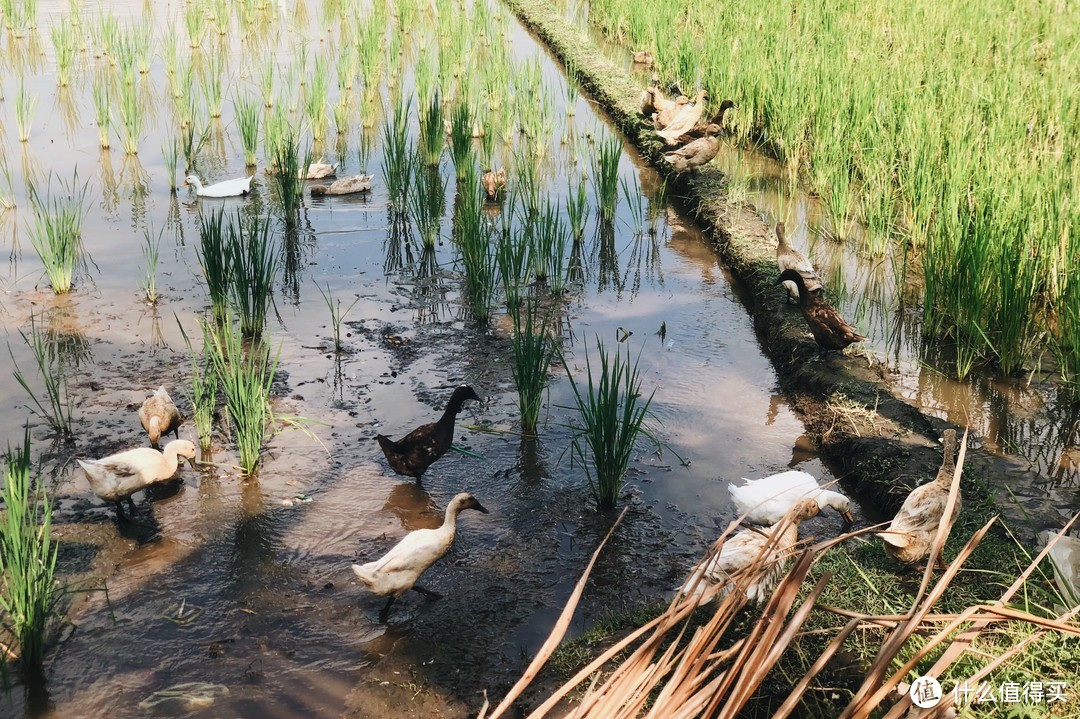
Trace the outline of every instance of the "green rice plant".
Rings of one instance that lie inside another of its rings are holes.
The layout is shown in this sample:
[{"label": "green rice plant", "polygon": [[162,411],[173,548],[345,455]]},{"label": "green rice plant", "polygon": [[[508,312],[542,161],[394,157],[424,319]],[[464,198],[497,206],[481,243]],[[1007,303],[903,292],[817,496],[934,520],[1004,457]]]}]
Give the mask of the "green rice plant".
[{"label": "green rice plant", "polygon": [[145,18],[131,27],[131,34],[136,65],[140,75],[145,75],[149,73],[153,61],[154,51],[153,25],[151,19]]},{"label": "green rice plant", "polygon": [[414,82],[416,90],[418,114],[422,123],[424,114],[430,108],[432,100],[438,93],[436,75],[435,60],[432,53],[421,53],[414,69]]},{"label": "green rice plant", "polygon": [[121,27],[119,30],[115,45],[111,49],[110,58],[119,69],[122,81],[134,83],[134,77],[136,66],[136,49],[133,34],[126,29]]},{"label": "green rice plant", "polygon": [[410,185],[409,205],[410,215],[414,225],[418,231],[424,248],[434,248],[439,235],[440,226],[445,207],[446,180],[442,176],[437,167],[425,167],[420,170],[419,175]]},{"label": "green rice plant", "polygon": [[650,237],[654,238],[658,235],[660,223],[666,212],[668,187],[666,180],[662,180],[656,187],[655,193],[648,198],[648,202],[646,210],[646,216],[648,223],[648,230]]},{"label": "green rice plant", "polygon": [[79,187],[77,170],[71,184],[62,183],[60,192],[54,194],[50,192],[43,198],[34,183],[29,183],[29,196],[34,216],[34,223],[31,228],[31,241],[45,267],[45,271],[55,294],[64,294],[70,291],[75,273],[82,258],[82,223],[87,211],[86,198],[88,182]]},{"label": "green rice plant", "polygon": [[5,183],[0,190],[0,210],[8,210],[15,207],[14,186],[13,175],[5,154],[0,151],[0,178]]},{"label": "green rice plant", "polygon": [[92,83],[92,94],[95,111],[95,120],[99,133],[99,148],[104,149],[109,149],[110,143],[111,115],[110,111],[111,95],[111,82],[107,73],[100,70],[94,73]]},{"label": "green rice plant", "polygon": [[204,8],[198,1],[190,4],[184,14],[184,20],[189,40],[189,46],[192,48],[197,48],[201,46],[207,27],[207,20]]},{"label": "green rice plant", "polygon": [[462,257],[465,274],[465,293],[468,298],[472,315],[479,325],[488,325],[497,289],[497,268],[490,227],[484,216],[485,193],[479,182],[475,165],[467,168],[466,178],[459,186],[459,202],[455,213],[454,226],[455,237]]},{"label": "green rice plant", "polygon": [[[333,115],[335,130],[338,140],[339,145],[347,142],[353,122],[354,110],[352,92],[346,91],[346,93],[340,96],[333,109]],[[338,154],[343,155],[343,151]]]},{"label": "green rice plant", "polygon": [[192,344],[182,325],[180,325],[180,330],[187,346],[191,364],[191,377],[189,387],[185,393],[192,407],[193,420],[202,450],[207,452],[211,447],[213,432],[213,420],[216,412],[218,381],[218,375],[209,356],[205,352],[200,363],[199,354],[194,351]]},{"label": "green rice plant", "polygon": [[234,321],[229,320],[219,324],[203,323],[204,343],[225,398],[225,405],[238,451],[240,465],[244,473],[250,476],[256,471],[262,446],[273,422],[270,394],[280,354],[271,359],[269,346],[262,342],[250,342],[246,349],[243,335]]},{"label": "green rice plant", "polygon": [[385,27],[375,12],[364,18],[358,17],[356,29],[356,48],[359,74],[366,86],[378,85],[378,77],[382,56],[382,49],[385,33]]},{"label": "green rice plant", "polygon": [[265,58],[263,64],[259,83],[264,106],[271,109],[274,105],[274,97],[276,60],[272,54],[268,54]]},{"label": "green rice plant", "polygon": [[220,51],[210,51],[206,57],[206,63],[201,79],[201,85],[205,103],[212,118],[221,118],[222,106],[226,92],[224,75],[225,69],[225,62],[224,53]]},{"label": "green rice plant", "polygon": [[134,70],[130,70],[128,75],[120,85],[120,98],[119,113],[120,117],[119,132],[125,155],[136,155],[143,128],[144,116],[138,97],[138,91],[134,81]]},{"label": "green rice plant", "polygon": [[326,58],[322,55],[317,55],[314,64],[314,71],[311,78],[311,82],[305,97],[304,108],[311,130],[313,140],[317,143],[322,142],[325,138],[328,125],[327,106],[329,91],[329,79]]},{"label": "green rice plant", "polygon": [[552,360],[558,351],[556,342],[552,334],[553,323],[551,318],[552,310],[536,299],[528,299],[510,310],[513,326],[513,339],[514,360],[512,371],[517,389],[522,436],[530,437],[535,436]]},{"label": "green rice plant", "polygon": [[44,401],[33,391],[28,380],[16,363],[10,347],[9,352],[13,362],[13,376],[30,398],[33,406],[27,408],[44,420],[57,435],[69,438],[73,433],[72,425],[73,403],[70,394],[66,375],[61,366],[56,352],[51,350],[48,338],[32,314],[30,318],[31,325],[29,335],[20,329],[20,334],[33,354],[37,371],[42,380]]},{"label": "green rice plant", "polygon": [[496,250],[496,261],[507,307],[512,313],[522,302],[523,290],[526,285],[528,251],[529,241],[519,233],[505,230],[499,234]]},{"label": "green rice plant", "polygon": [[212,10],[213,20],[219,35],[224,36],[229,33],[230,25],[230,16],[228,4],[226,0],[213,0]]},{"label": "green rice plant", "polygon": [[568,279],[567,275],[566,252],[569,234],[562,222],[556,202],[546,198],[543,206],[530,224],[529,263],[533,275],[538,282],[545,283],[552,294],[561,294],[566,290]]},{"label": "green rice plant", "polygon": [[224,322],[228,315],[229,295],[232,284],[232,256],[229,250],[228,231],[224,221],[224,211],[219,209],[200,216],[200,241],[195,251],[210,295],[214,319],[219,322]]},{"label": "green rice plant", "polygon": [[153,306],[158,302],[159,296],[157,290],[157,270],[161,238],[161,232],[154,238],[148,226],[144,230],[144,243],[142,249],[144,261],[144,273],[141,285],[146,301]]},{"label": "green rice plant", "polygon": [[475,166],[475,154],[473,150],[472,137],[473,119],[472,112],[467,99],[463,98],[454,106],[451,119],[450,152],[458,181],[465,180],[470,167]]},{"label": "green rice plant", "polygon": [[76,31],[68,18],[62,18],[59,22],[51,28],[51,33],[55,54],[58,86],[65,87],[69,85],[76,55],[76,44],[77,40]]},{"label": "green rice plant", "polygon": [[609,136],[598,142],[597,165],[592,176],[595,198],[600,220],[605,223],[610,224],[614,222],[619,193],[619,164],[622,152],[622,142],[618,136]]},{"label": "green rice plant", "polygon": [[26,89],[24,80],[20,78],[16,95],[15,110],[17,128],[20,142],[27,142],[30,137],[31,127],[38,100],[37,94],[31,95]]},{"label": "green rice plant", "polygon": [[587,384],[582,388],[569,370],[570,364],[563,358],[579,414],[580,424],[573,427],[575,433],[571,447],[571,458],[584,468],[591,492],[600,510],[614,508],[625,481],[625,475],[633,452],[641,435],[659,445],[646,423],[655,390],[643,401],[638,359],[631,359],[629,345],[624,358],[618,348],[609,356],[602,341],[598,336],[596,341],[599,358],[598,377],[594,377],[590,356],[586,347],[586,362]]},{"label": "green rice plant", "polygon": [[256,214],[249,216],[245,221],[238,211],[235,221],[228,224],[226,246],[231,305],[238,315],[241,333],[246,337],[258,337],[262,333],[272,300],[273,287],[278,271],[278,249],[269,232],[270,226],[268,220]]},{"label": "green rice plant", "polygon": [[411,194],[409,189],[412,181],[413,152],[409,146],[408,135],[408,116],[410,100],[395,105],[392,120],[383,125],[383,155],[381,168],[383,176],[386,180],[391,207],[395,212],[404,213],[408,205]]},{"label": "green rice plant", "polygon": [[[188,172],[195,171],[197,167],[197,158],[210,139],[211,129],[208,125],[198,132],[194,118],[181,127],[180,136],[180,148],[185,161],[185,167]],[[190,111],[194,113],[193,106]]]},{"label": "green rice plant", "polygon": [[588,218],[589,208],[584,179],[580,177],[575,186],[571,179],[565,203],[565,207],[572,237],[575,243],[583,239]]},{"label": "green rice plant", "polygon": [[341,353],[343,349],[341,338],[341,326],[345,318],[352,309],[359,301],[359,296],[356,297],[350,305],[343,310],[341,300],[333,297],[329,283],[327,283],[325,290],[316,282],[316,286],[319,290],[330,312],[333,331],[334,349],[335,353]]},{"label": "green rice plant", "polygon": [[426,110],[422,112],[419,119],[420,129],[420,150],[422,163],[428,167],[437,167],[440,161],[445,140],[445,136],[442,106],[439,93],[436,89],[432,94]]},{"label": "green rice plant", "polygon": [[32,473],[30,427],[26,425],[22,447],[8,448],[3,487],[0,491],[5,510],[0,521],[0,603],[7,620],[7,627],[18,641],[24,673],[36,677],[42,676],[47,623],[56,613],[63,590],[55,578],[58,546],[51,538],[52,500],[43,481]]},{"label": "green rice plant", "polygon": [[533,215],[539,210],[544,193],[544,181],[540,164],[531,156],[525,144],[520,144],[515,148],[514,157],[514,175],[517,181],[516,187],[525,211]]},{"label": "green rice plant", "polygon": [[578,99],[577,65],[572,61],[568,61],[565,66],[566,73],[565,92],[565,104],[567,115],[571,117],[575,116],[576,112],[576,106]]},{"label": "green rice plant", "polygon": [[233,104],[236,121],[240,131],[246,165],[253,168],[256,164],[260,122],[258,101],[253,97],[246,95],[238,99],[233,97]]},{"label": "green rice plant", "polygon": [[160,45],[161,55],[166,75],[172,88],[177,78],[177,73],[180,66],[179,41],[179,33],[177,29],[175,21],[170,20],[160,40]]},{"label": "green rice plant", "polygon": [[640,237],[644,232],[645,205],[643,196],[636,175],[631,175],[632,183],[626,179],[626,177],[621,178],[620,183],[622,190],[622,194],[628,206],[630,207],[631,227],[635,236]]},{"label": "green rice plant", "polygon": [[171,133],[168,139],[162,141],[162,151],[163,159],[168,176],[169,186],[170,192],[175,194],[177,190],[176,173],[179,156],[179,143],[174,133]]},{"label": "green rice plant", "polygon": [[285,126],[273,150],[272,161],[275,171],[272,175],[272,184],[276,191],[281,221],[287,231],[293,231],[299,225],[299,209],[302,204],[303,192],[303,177],[310,162],[310,151],[301,157],[299,142],[299,132],[293,126]]}]

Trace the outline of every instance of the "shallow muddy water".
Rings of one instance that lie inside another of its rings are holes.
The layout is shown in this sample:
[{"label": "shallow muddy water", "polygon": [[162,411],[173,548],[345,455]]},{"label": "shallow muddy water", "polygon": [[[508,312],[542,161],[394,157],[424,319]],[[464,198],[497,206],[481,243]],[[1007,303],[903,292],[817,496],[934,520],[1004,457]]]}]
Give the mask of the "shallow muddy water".
[{"label": "shallow muddy water", "polygon": [[[136,495],[139,513],[126,522],[91,494],[74,456],[97,456],[146,443],[134,410],[161,383],[180,399],[191,367],[180,327],[193,337],[209,303],[196,255],[200,215],[215,208],[270,207],[268,184],[261,172],[249,199],[196,201],[185,189],[171,196],[159,147],[171,124],[160,58],[139,89],[155,99],[137,161],[118,149],[99,151],[87,81],[58,92],[45,28],[62,14],[56,3],[42,3],[39,37],[4,38],[9,58],[42,57],[22,70],[23,83],[40,98],[29,141],[21,144],[12,129],[19,74],[5,66],[0,121],[18,207],[0,217],[10,250],[2,308],[3,329],[12,351],[0,364],[32,374],[32,358],[23,340],[34,316],[62,352],[74,402],[75,440],[55,442],[44,423],[32,417],[36,454],[57,488],[61,567],[92,591],[74,598],[60,640],[49,653],[45,689],[17,686],[3,712],[15,716],[139,716],[138,703],[153,692],[190,681],[228,687],[204,716],[338,716],[348,695],[371,681],[416,681],[480,704],[474,692],[506,686],[537,649],[613,515],[595,513],[582,471],[569,463],[572,394],[562,368],[554,367],[538,440],[517,437],[517,408],[505,331],[480,331],[462,309],[459,256],[450,237],[451,179],[434,270],[414,261],[392,234],[383,179],[362,198],[305,199],[301,235],[285,245],[268,338],[282,350],[274,403],[278,417],[304,417],[317,440],[294,428],[269,441],[257,479],[240,478],[231,442],[219,431],[210,466],[179,470],[183,484]],[[564,350],[571,371],[580,378],[595,335],[638,356],[663,452],[641,443],[621,502],[632,508],[595,569],[575,632],[604,611],[664,596],[733,516],[726,482],[798,467],[829,480],[830,473],[800,440],[802,425],[780,395],[738,293],[701,234],[671,207],[659,211],[655,235],[640,231],[624,197],[612,235],[594,237],[592,218],[584,240],[585,280],[565,301]],[[443,600],[404,597],[384,625],[377,620],[382,601],[356,586],[348,565],[376,558],[410,529],[438,525],[447,502],[462,489],[472,491],[492,513],[463,515],[454,551],[424,578]],[[83,233],[90,262],[69,296],[53,297],[28,237],[27,179],[70,178],[76,169],[91,198]],[[461,414],[455,443],[481,458],[452,451],[429,470],[422,488],[390,472],[373,439],[377,432],[397,436],[437,415],[454,385],[469,382],[484,399]],[[583,98],[567,116],[563,76],[527,33],[506,17],[507,40],[515,61],[538,58],[555,107],[548,191],[561,198],[576,150],[611,129]],[[213,182],[245,174],[239,138],[228,101],[198,167]],[[144,228],[163,232],[158,273],[161,302],[149,307],[139,293]],[[282,27],[301,26],[313,45],[333,46],[335,31],[313,2],[297,21],[298,4],[277,10]],[[18,438],[29,397],[10,380],[3,391],[2,437]],[[343,354],[332,353],[329,314],[316,282],[353,307],[346,317]],[[330,152],[342,175],[380,167],[379,125],[367,169],[358,166],[358,122],[343,156]],[[619,171],[633,189],[657,184],[627,147]],[[388,653],[413,669],[409,678],[370,676],[369,668]],[[828,513],[811,524],[815,534],[836,532],[840,517]],[[230,78],[251,84],[234,42]],[[80,56],[78,79],[107,60]],[[174,8],[154,5],[159,35]],[[142,6],[111,8],[122,19]],[[440,172],[452,178],[453,169],[445,153]]]}]

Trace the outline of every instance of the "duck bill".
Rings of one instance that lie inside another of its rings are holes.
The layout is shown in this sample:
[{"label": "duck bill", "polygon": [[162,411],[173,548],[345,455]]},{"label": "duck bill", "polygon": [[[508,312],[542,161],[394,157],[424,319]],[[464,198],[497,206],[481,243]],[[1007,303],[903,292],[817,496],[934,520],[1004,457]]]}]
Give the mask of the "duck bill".
[{"label": "duck bill", "polygon": [[188,187],[190,186],[188,182],[186,180],[179,185],[179,187]]},{"label": "duck bill", "polygon": [[193,470],[197,469],[196,460],[194,457],[189,457],[191,458],[186,458],[190,466]]},{"label": "duck bill", "polygon": [[850,511],[842,511],[841,514],[846,524],[850,526],[854,523],[854,517]]},{"label": "duck bill", "polygon": [[478,502],[476,502],[474,506],[472,508],[482,513],[489,513],[489,511]]}]

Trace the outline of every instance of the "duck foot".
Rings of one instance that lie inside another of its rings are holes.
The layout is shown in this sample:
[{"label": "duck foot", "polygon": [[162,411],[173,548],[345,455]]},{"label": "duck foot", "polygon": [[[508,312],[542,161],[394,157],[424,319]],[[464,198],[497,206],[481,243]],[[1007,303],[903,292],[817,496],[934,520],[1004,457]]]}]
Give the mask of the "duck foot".
[{"label": "duck foot", "polygon": [[442,595],[438,593],[418,585],[415,585],[411,588],[415,591],[421,594],[427,598],[433,600],[437,600],[442,598]]}]

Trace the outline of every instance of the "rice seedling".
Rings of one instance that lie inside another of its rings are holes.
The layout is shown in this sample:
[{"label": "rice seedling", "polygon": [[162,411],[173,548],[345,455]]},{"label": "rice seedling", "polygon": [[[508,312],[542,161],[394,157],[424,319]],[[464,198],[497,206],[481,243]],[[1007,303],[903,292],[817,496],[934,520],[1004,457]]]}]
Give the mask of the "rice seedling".
[{"label": "rice seedling", "polygon": [[184,14],[184,20],[189,40],[189,46],[192,48],[197,48],[201,46],[207,27],[207,20],[205,12],[200,2],[195,2],[188,6]]},{"label": "rice seedling", "polygon": [[583,239],[589,211],[588,201],[584,178],[579,178],[576,186],[571,179],[565,203],[565,207],[573,240],[577,242]]},{"label": "rice seedling", "polygon": [[645,205],[643,196],[636,175],[631,175],[632,184],[624,176],[620,182],[624,199],[630,208],[631,227],[635,236],[640,237],[644,232]]},{"label": "rice seedling", "polygon": [[227,229],[224,222],[224,211],[219,209],[208,214],[204,213],[200,218],[200,241],[196,249],[197,258],[207,284],[215,320],[223,323],[228,315],[229,292],[232,285],[232,257],[229,249]]},{"label": "rice seedling", "polygon": [[504,231],[499,234],[496,250],[496,265],[498,269],[507,308],[512,312],[522,303],[523,290],[526,285],[528,253],[529,245],[528,240],[521,235],[512,231]]},{"label": "rice seedling", "polygon": [[28,379],[18,366],[10,347],[9,352],[13,362],[13,377],[27,394],[34,405],[27,408],[45,421],[57,435],[69,438],[72,434],[72,425],[73,403],[70,394],[66,375],[59,364],[56,353],[50,348],[48,340],[32,314],[29,335],[20,329],[20,334],[34,356],[36,369],[42,381],[44,402],[33,390]]},{"label": "rice seedling", "polygon": [[648,223],[648,230],[650,237],[654,238],[658,235],[661,220],[665,215],[667,204],[667,198],[668,188],[666,180],[662,180],[656,187],[655,193],[648,198],[648,202],[646,210],[646,216]]},{"label": "rice seedling", "polygon": [[57,82],[62,88],[70,84],[76,53],[76,31],[68,19],[62,18],[51,30],[51,35],[54,47],[56,64]]},{"label": "rice seedling", "polygon": [[341,353],[343,349],[341,338],[341,326],[345,318],[348,314],[359,301],[359,296],[356,297],[350,305],[343,310],[341,300],[334,298],[328,282],[325,289],[317,283],[316,284],[330,312],[333,333],[334,349],[335,353]]},{"label": "rice seedling", "polygon": [[467,167],[466,178],[459,186],[459,201],[454,221],[454,230],[458,246],[461,252],[465,273],[465,293],[468,298],[472,317],[482,326],[489,322],[497,288],[497,269],[490,228],[484,217],[484,191],[479,183],[475,166]]},{"label": "rice seedling", "polygon": [[136,155],[143,128],[144,114],[140,106],[137,88],[134,82],[134,70],[131,70],[129,75],[120,84],[120,102],[119,109],[120,121],[118,129],[125,155]]},{"label": "rice seedling", "polygon": [[271,108],[274,106],[274,96],[275,80],[276,62],[274,56],[271,54],[265,57],[260,76],[260,88],[263,101],[265,108]]},{"label": "rice seedling", "polygon": [[302,158],[300,151],[298,131],[290,125],[283,129],[273,149],[272,161],[275,171],[272,175],[272,184],[275,189],[282,223],[287,232],[295,230],[299,223],[299,209],[302,205],[303,191],[303,176],[311,160],[310,152],[306,152]]},{"label": "rice seedling", "polygon": [[132,40],[136,66],[140,75],[145,75],[149,73],[154,57],[153,20],[145,18],[131,27]]},{"label": "rice seedling", "polygon": [[0,210],[8,210],[15,207],[14,186],[13,175],[5,154],[0,151],[0,179],[2,179],[4,184],[0,191]]},{"label": "rice seedling", "polygon": [[535,436],[551,363],[558,350],[552,331],[553,324],[551,317],[553,310],[537,299],[528,299],[510,310],[514,330],[512,341],[514,356],[512,370],[518,394],[520,421],[523,437]]},{"label": "rice seedling", "polygon": [[27,142],[30,136],[33,117],[37,106],[38,98],[36,94],[31,95],[26,89],[24,80],[20,78],[16,94],[15,107],[16,122],[18,130],[18,135],[20,142]]},{"label": "rice seedling", "polygon": [[171,85],[175,82],[178,69],[180,65],[179,34],[175,21],[170,20],[160,40],[160,47],[161,55],[166,75]]},{"label": "rice seedling", "polygon": [[618,202],[619,188],[619,176],[618,171],[622,150],[622,141],[616,136],[609,136],[598,143],[597,164],[592,177],[596,202],[600,220],[605,223],[613,223]]},{"label": "rice seedling", "polygon": [[240,131],[244,154],[245,164],[249,167],[254,167],[257,162],[257,153],[260,121],[258,104],[255,98],[250,96],[244,96],[238,99],[233,97],[233,104],[236,121]]},{"label": "rice seedling", "polygon": [[225,399],[225,405],[238,451],[240,465],[244,473],[250,476],[256,471],[262,446],[269,432],[273,417],[270,395],[280,353],[271,359],[269,346],[261,342],[251,342],[245,351],[243,335],[235,322],[230,320],[219,324],[202,323],[205,349],[210,359]]},{"label": "rice seedling", "polygon": [[168,178],[170,192],[175,194],[177,190],[176,173],[179,156],[179,143],[174,133],[170,133],[168,139],[162,141],[162,147],[161,147],[163,159]]},{"label": "rice seedling", "polygon": [[6,626],[17,640],[25,673],[34,677],[42,675],[47,624],[56,613],[62,590],[55,578],[58,546],[51,538],[52,499],[40,477],[32,473],[30,427],[25,426],[22,446],[8,449],[3,487],[0,492],[5,510],[0,521],[0,604],[7,618]]},{"label": "rice seedling", "polygon": [[465,180],[470,168],[475,165],[475,157],[472,144],[473,115],[467,99],[463,98],[454,106],[451,119],[450,152],[458,181]]},{"label": "rice seedling", "polygon": [[580,424],[574,427],[575,434],[571,447],[572,459],[583,467],[593,496],[599,509],[614,508],[625,481],[626,470],[639,438],[643,435],[658,446],[657,441],[646,423],[655,390],[643,401],[638,359],[631,359],[629,345],[624,358],[618,348],[609,355],[602,340],[597,336],[596,344],[599,357],[598,376],[594,378],[593,366],[586,347],[586,362],[587,384],[582,388],[570,372],[568,363],[564,361],[579,414]]},{"label": "rice seedling", "polygon": [[437,167],[440,161],[445,140],[445,135],[441,100],[437,89],[432,95],[426,110],[420,116],[420,150],[422,163],[429,167]]},{"label": "rice seedling", "polygon": [[563,225],[558,206],[554,201],[546,200],[543,206],[530,224],[529,264],[533,275],[538,282],[545,283],[552,294],[562,294],[567,286],[566,248],[569,238],[569,234]]},{"label": "rice seedling", "polygon": [[192,407],[192,417],[199,440],[200,447],[205,452],[211,448],[213,432],[213,420],[216,412],[218,381],[218,375],[209,356],[204,352],[201,363],[199,353],[196,353],[186,332],[178,319],[178,324],[188,350],[191,363],[191,377],[189,386],[185,393]]},{"label": "rice seedling", "polygon": [[110,149],[110,140],[111,118],[110,112],[111,92],[111,84],[109,76],[103,71],[94,72],[92,83],[92,96],[95,109],[95,120],[99,134],[99,148],[104,149]]},{"label": "rice seedling", "polygon": [[255,213],[245,220],[238,211],[235,222],[230,222],[227,228],[226,248],[229,282],[229,297],[233,308],[238,315],[240,330],[245,337],[258,337],[262,333],[272,299],[273,288],[278,268],[276,244],[271,239],[269,222]]},{"label": "rice seedling", "polygon": [[224,53],[220,51],[212,51],[206,54],[206,62],[201,79],[201,86],[205,103],[212,118],[221,118],[222,106],[226,92],[224,74],[224,68],[225,62]]},{"label": "rice seedling", "polygon": [[567,115],[571,117],[576,116],[576,107],[578,99],[578,95],[577,68],[574,62],[570,61],[565,64],[566,73],[565,92],[565,103]]},{"label": "rice seedling", "polygon": [[228,35],[230,28],[230,16],[228,4],[226,0],[213,0],[212,9],[213,21],[216,27],[217,33],[221,36]]},{"label": "rice seedling", "polygon": [[161,231],[156,238],[152,236],[151,229],[147,226],[144,230],[144,243],[142,249],[144,261],[144,272],[141,285],[146,301],[152,305],[157,304],[159,297],[157,290],[157,270],[161,238]]},{"label": "rice seedling", "polygon": [[[185,161],[185,167],[188,172],[197,170],[197,157],[210,140],[211,130],[210,126],[198,131],[193,118],[181,127],[180,136],[180,148]],[[190,111],[194,113],[193,106]]]},{"label": "rice seedling", "polygon": [[307,116],[314,142],[319,143],[325,139],[328,124],[327,105],[329,90],[329,81],[326,57],[317,54],[314,64],[314,70],[304,103],[305,114]]},{"label": "rice seedling", "polygon": [[405,211],[411,195],[409,190],[412,178],[413,153],[409,146],[408,137],[408,116],[410,100],[395,105],[392,120],[383,125],[383,155],[381,169],[386,180],[391,206],[394,211],[401,213]]},{"label": "rice seedling", "polygon": [[437,168],[426,167],[421,170],[410,186],[409,205],[410,215],[425,248],[434,248],[439,235],[440,226],[445,207],[446,181]]},{"label": "rice seedling", "polygon": [[71,290],[74,276],[82,257],[82,222],[87,212],[86,197],[88,182],[79,187],[77,171],[71,183],[61,183],[61,191],[55,194],[51,193],[51,180],[46,196],[42,197],[34,183],[29,184],[29,196],[34,216],[34,223],[30,230],[32,243],[43,263],[51,285],[55,294],[65,294]]}]

